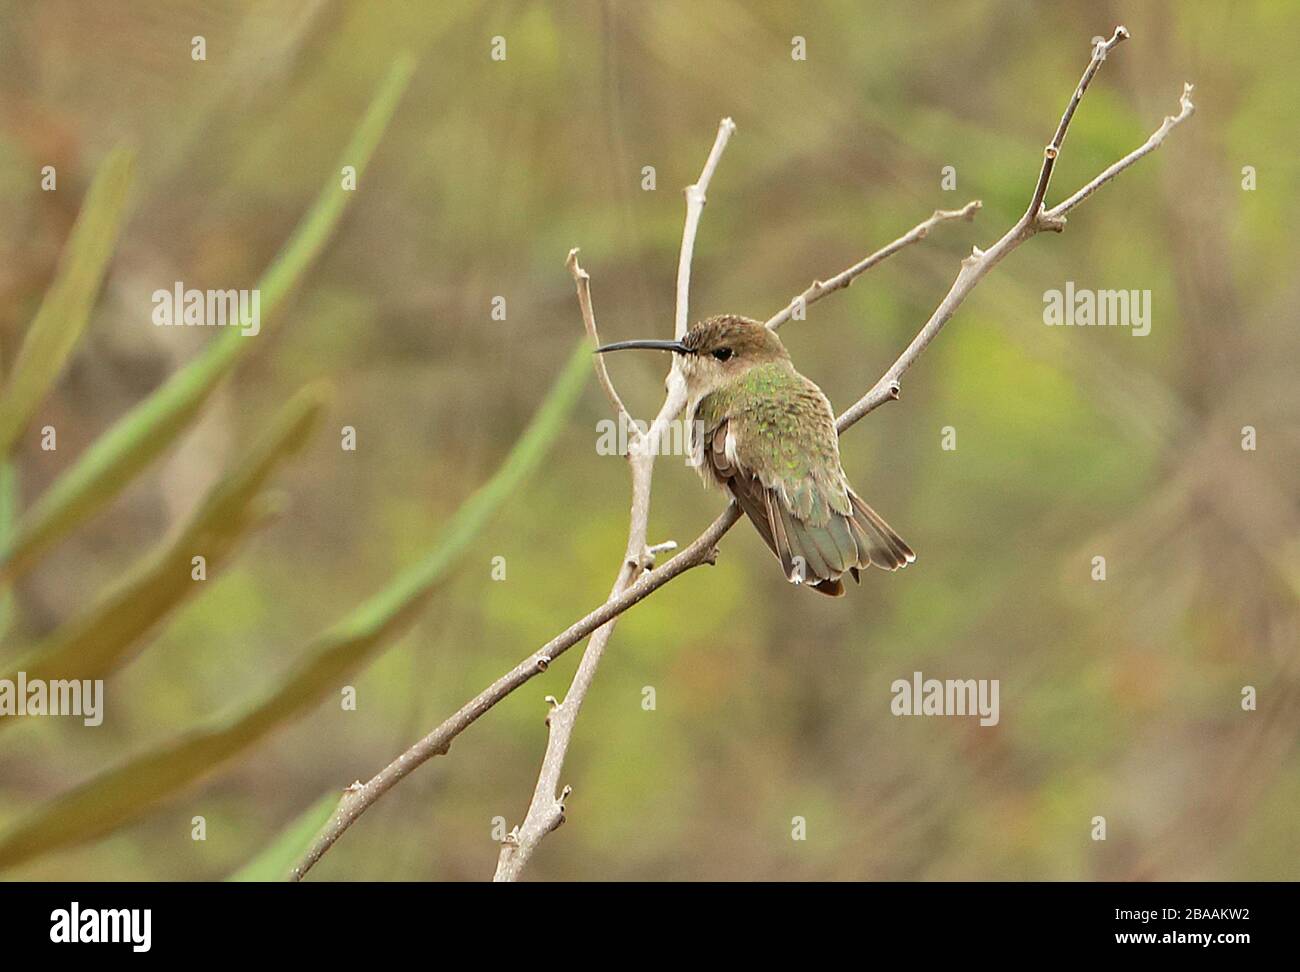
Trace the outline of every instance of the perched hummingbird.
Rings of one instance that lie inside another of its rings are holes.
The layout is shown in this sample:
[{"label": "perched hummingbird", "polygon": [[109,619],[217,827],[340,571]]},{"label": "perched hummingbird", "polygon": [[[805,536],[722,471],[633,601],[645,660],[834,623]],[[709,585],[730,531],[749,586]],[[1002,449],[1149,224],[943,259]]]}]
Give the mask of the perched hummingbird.
[{"label": "perched hummingbird", "polygon": [[831,596],[843,596],[842,576],[847,571],[858,581],[859,569],[872,565],[893,571],[916,560],[913,551],[850,487],[840,461],[834,412],[822,389],[795,369],[778,335],[759,321],[724,314],[694,324],[681,341],[633,340],[598,347],[597,353],[636,348],[665,350],[680,355],[688,400],[685,409],[691,431],[691,445],[704,481],[728,489],[779,560],[788,579]]}]

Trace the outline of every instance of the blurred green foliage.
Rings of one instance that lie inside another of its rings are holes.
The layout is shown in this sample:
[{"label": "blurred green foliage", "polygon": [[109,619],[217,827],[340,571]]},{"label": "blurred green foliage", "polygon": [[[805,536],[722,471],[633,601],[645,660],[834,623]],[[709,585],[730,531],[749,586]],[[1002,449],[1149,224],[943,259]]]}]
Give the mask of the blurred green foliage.
[{"label": "blurred green foliage", "polygon": [[[323,377],[335,387],[319,437],[275,475],[288,503],[109,679],[104,726],[27,718],[0,735],[0,828],[10,835],[7,878],[191,879],[272,874],[343,785],[368,776],[507,668],[605,598],[626,539],[626,467],[593,447],[608,409],[572,347],[582,328],[563,256],[580,244],[606,340],[667,331],[683,202],[723,114],[740,126],[715,177],[697,246],[691,316],[731,311],[761,317],[942,207],[984,199],[977,222],[945,227],[782,330],[796,362],[842,409],[875,380],[934,308],[971,244],[987,246],[1024,210],[1042,152],[1096,36],[1123,19],[1133,37],[1108,60],[1077,116],[1054,177],[1055,200],[1143,141],[1193,80],[1199,113],[1159,150],[1080,207],[1063,235],[1031,240],[984,281],[905,380],[903,397],[849,432],[842,451],[850,479],[920,555],[905,574],[872,576],[837,603],[790,588],[747,525],[727,536],[718,565],[680,578],[624,617],[578,725],[567,768],[569,819],[529,865],[535,878],[1299,878],[1300,514],[1294,221],[1300,177],[1290,112],[1300,11],[1282,3],[1067,5],[988,0],[959,4],[669,2],[135,3],[127,10],[57,0],[0,6],[0,378],[9,389],[24,345],[81,234],[75,222],[124,141],[137,149],[128,214],[79,342],[64,311],[36,402],[0,419],[16,428],[9,490],[0,465],[0,539],[49,538],[0,600],[0,670],[13,670],[188,522],[295,391]],[[312,872],[320,879],[485,879],[494,864],[493,819],[522,816],[545,743],[543,694],[562,694],[578,657],[571,651],[381,801]],[[339,642],[312,637],[384,591],[397,576],[412,595],[436,574],[439,596],[365,664],[320,668],[307,705],[277,697],[275,688]],[[149,324],[149,294],[158,286],[253,287],[274,325],[253,339]],[[891,716],[889,683],[911,675],[1001,679],[1002,724]],[[1067,282],[1153,291],[1153,332],[1043,327],[1042,294]],[[691,540],[722,504],[671,456],[656,473],[651,539]],[[573,412],[550,411],[556,438],[538,472],[467,499],[498,470],[560,375],[557,397],[588,389]],[[14,841],[34,815],[57,807],[103,808],[102,839],[73,845],[57,818],[43,855]],[[634,415],[650,416],[661,395],[662,361],[627,355],[610,365]],[[124,772],[161,765],[143,815]],[[353,194],[337,191],[339,170],[374,153]],[[355,454],[330,441],[344,424],[359,430]],[[59,450],[43,452],[35,429],[57,426]],[[58,167],[58,191],[40,191],[41,166]],[[335,704],[344,684],[357,688],[357,712]],[[436,572],[403,575],[452,546]],[[207,37],[208,61],[190,61],[193,35]],[[808,61],[790,60],[791,36],[807,38]],[[1093,816],[1108,818],[1108,840],[1089,839]],[[1244,685],[1258,689],[1259,711],[1241,710]],[[488,57],[494,35],[508,39],[507,61]],[[942,427],[957,429],[957,451],[940,450]],[[790,840],[793,817],[807,818],[808,840]],[[193,816],[207,818],[207,840],[190,840]],[[1245,425],[1258,429],[1258,450],[1240,449]],[[1107,557],[1107,581],[1090,580],[1096,555]]]},{"label": "blurred green foliage", "polygon": [[[126,762],[38,808],[0,836],[0,868],[109,833],[261,741],[272,731],[332,694],[375,651],[409,625],[486,522],[533,471],[569,413],[587,376],[589,351],[580,346],[556,387],[496,474],[458,510],[432,551],[312,641],[296,664],[263,699],[229,717],[188,732]],[[215,491],[209,506],[217,511],[264,479],[272,460],[293,453],[318,404],[307,394],[290,403],[242,467]],[[70,649],[56,634],[50,655],[36,657],[28,677],[70,677]],[[128,627],[150,608],[114,596],[101,626],[104,638],[113,638],[115,624]],[[98,644],[85,644],[75,677],[94,678],[105,675],[112,660],[103,659]],[[187,580],[187,561],[163,558],[175,573]],[[191,535],[198,550],[217,542],[200,530]],[[159,577],[154,588],[181,599],[168,578]],[[226,522],[237,525],[240,510],[234,509]],[[136,615],[119,620],[117,616],[133,606]],[[200,524],[210,511],[207,506],[200,513]],[[153,573],[152,563],[141,573]]]},{"label": "blurred green foliage", "polygon": [[64,256],[37,315],[26,332],[0,399],[0,457],[7,457],[20,432],[63,369],[89,319],[91,307],[112,254],[124,213],[133,164],[133,153],[120,147],[109,154],[89,189],[83,210],[74,226]]},{"label": "blurred green foliage", "polygon": [[[304,447],[324,404],[324,391],[311,387],[297,394],[274,419],[251,451],[217,483],[182,530],[129,570],[122,580],[97,598],[86,612],[62,624],[14,666],[14,673],[24,671],[29,679],[97,679],[109,674],[141,648],[145,634],[199,589],[193,579],[193,557],[203,557],[204,573],[221,567],[247,533],[266,523],[277,511],[278,502],[262,490],[276,466]],[[0,729],[14,725],[13,720],[0,722]]]},{"label": "blurred green foliage", "polygon": [[[20,523],[0,565],[0,575],[10,579],[30,565],[33,557],[88,515],[98,510],[188,427],[218,383],[255,344],[236,328],[229,328],[200,355],[98,438],[84,458],[44,493],[27,519]],[[81,257],[82,236],[76,236],[70,246],[70,284],[58,281],[34,323],[14,368],[11,385],[18,393],[41,388],[69,348],[67,343],[26,360],[24,354],[30,346],[54,344],[37,340],[47,330],[63,336],[69,328],[47,326],[46,307],[73,301],[88,304],[112,240],[111,229],[99,229],[95,220],[87,220],[90,256]],[[313,207],[259,283],[260,307],[272,315],[291,288],[323,248],[342,215],[347,197],[332,172]],[[394,66],[342,156],[341,163],[352,166],[360,176],[393,112],[414,66],[405,55]],[[115,156],[105,167],[103,194],[123,195],[121,164]],[[91,216],[106,208],[116,207],[100,221],[113,224],[122,204],[118,197],[102,203],[93,186],[86,207]],[[0,447],[9,444],[4,430],[17,427],[28,405],[0,424]],[[78,324],[71,330],[74,342],[85,319],[85,308],[78,306]],[[39,374],[36,380],[26,379],[31,372]],[[72,291],[73,297],[63,297],[64,289]],[[55,359],[48,367],[41,358]]]}]

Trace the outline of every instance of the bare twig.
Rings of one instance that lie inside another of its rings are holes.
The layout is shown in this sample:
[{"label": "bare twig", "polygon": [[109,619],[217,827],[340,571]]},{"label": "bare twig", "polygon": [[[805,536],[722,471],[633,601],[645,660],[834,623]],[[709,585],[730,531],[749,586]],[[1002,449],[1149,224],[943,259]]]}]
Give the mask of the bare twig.
[{"label": "bare twig", "polygon": [[766,322],[764,326],[775,330],[792,318],[797,310],[805,310],[809,305],[834,291],[848,287],[856,277],[898,252],[907,246],[925,239],[933,228],[941,223],[959,219],[972,221],[982,205],[981,200],[974,200],[957,210],[937,210],[927,219],[920,223],[907,233],[826,281],[815,280],[804,292],[792,299],[790,303]]},{"label": "bare twig", "polygon": [[[576,291],[585,329],[595,346],[601,345],[592,304],[590,290],[590,278],[586,271],[579,265],[577,258],[579,248],[572,248],[566,260],[566,264],[575,282]],[[621,426],[628,430],[630,436],[638,435],[637,430],[609,375],[603,356],[594,354],[594,367],[600,384],[616,413]]]},{"label": "bare twig", "polygon": [[1109,40],[1099,37],[1094,39],[1094,49],[1093,56],[1083,74],[1064,112],[1054,136],[1044,150],[1044,159],[1031,201],[1025,215],[1032,220],[1039,214],[1044,201],[1056,160],[1074,114],[1094,76],[1112,49],[1131,35],[1123,25],[1117,27]]},{"label": "bare twig", "polygon": [[[560,778],[575,722],[614,629],[613,620],[593,633],[563,701],[553,703],[547,721],[548,741],[538,780],[523,822],[503,841],[494,880],[515,881],[540,841],[564,821],[564,800],[572,789],[560,786]],[[657,416],[644,436],[637,436],[629,444],[633,499],[626,553],[609,599],[616,599],[645,571],[653,567],[653,555],[647,539],[653,466],[665,428],[686,404],[685,381],[674,355],[667,378],[665,400]],[[721,120],[714,143],[698,180],[685,190],[686,212],[678,269],[674,335],[683,338],[688,328],[691,266],[696,235],[710,182],[736,125],[729,117]]]},{"label": "bare twig", "polygon": [[[595,631],[564,703],[557,703],[547,721],[551,729],[542,772],[525,820],[502,846],[497,876],[505,880],[518,875],[536,843],[562,819],[563,804],[556,790],[572,724],[613,629],[612,623],[624,610],[684,570],[712,559],[712,542],[701,558],[693,555],[700,539],[651,576],[643,575],[654,563],[655,554],[676,547],[671,541],[651,546],[647,543],[650,495],[654,459],[668,424],[685,404],[685,385],[674,363],[667,380],[667,395],[658,415],[644,435],[627,419],[633,501],[626,554],[608,600],[499,679],[365,784],[347,788],[336,811],[289,876],[298,881],[362,813],[409,772],[432,756],[445,754],[452,740],[494,704],[547,667],[553,659]],[[723,119],[699,180],[685,191],[687,210],[678,277],[678,302],[674,332],[680,337],[686,330],[691,254],[709,183],[735,126],[731,119]],[[586,331],[598,341],[596,325],[590,299],[589,277],[577,262],[575,248],[565,262],[575,280]],[[599,354],[595,364],[598,379],[622,422],[627,413]],[[652,583],[636,584],[638,577]],[[726,523],[718,536],[732,525]]]},{"label": "bare twig", "polygon": [[400,755],[365,784],[354,784],[345,790],[336,811],[289,876],[295,880],[303,877],[361,814],[414,769],[434,756],[446,754],[455,738],[492,707],[529,680],[547,670],[552,662],[566,651],[685,571],[714,560],[716,543],[739,518],[733,503],[694,542],[660,567],[644,573],[617,597],[605,602],[533,652]]},{"label": "bare twig", "polygon": [[1112,165],[1061,203],[1046,212],[1045,218],[1052,221],[1062,220],[1066,214],[1103,185],[1143,157],[1161,146],[1170,131],[1193,114],[1195,110],[1191,97],[1194,87],[1191,83],[1185,83],[1180,100],[1180,110],[1177,115],[1166,116],[1162,123],[1143,145]]},{"label": "bare twig", "polygon": [[[627,555],[610,598],[522,661],[367,782],[347,788],[338,809],[291,875],[300,879],[366,809],[416,767],[434,755],[445,754],[454,738],[497,702],[548,667],[552,659],[595,632],[567,698],[552,711],[547,753],[526,821],[504,844],[498,863],[498,879],[516,879],[538,841],[563,820],[563,801],[569,790],[559,788],[559,777],[578,706],[565,707],[584,697],[615,618],[687,570],[716,560],[718,542],[741,517],[734,501],[694,541],[660,567],[647,569],[666,545],[645,546],[651,471],[659,434],[683,404],[674,400],[671,376],[664,407],[646,435],[637,437],[628,457],[633,470],[634,503]],[[1110,50],[1129,35],[1121,26],[1110,39],[1096,42],[1091,60],[1044,155],[1044,163],[1027,211],[1007,233],[985,252],[976,248],[962,263],[955,281],[924,327],[870,390],[836,420],[841,434],[876,407],[899,396],[899,380],[948,321],[972,289],[1003,257],[1037,232],[1063,230],[1066,214],[1112,178],[1161,145],[1170,130],[1194,113],[1190,85],[1185,85],[1178,115],[1168,117],[1143,145],[1114,164],[1056,207],[1043,210],[1046,190],[1070,121],[1087,86]],[[724,121],[699,183],[687,192],[687,225],[682,251],[692,246],[706,187],[733,126]],[[853,277],[904,246],[910,233],[847,270]],[[679,270],[679,298],[676,334],[684,334],[685,293],[689,286],[689,260]],[[617,411],[622,405],[611,383],[605,389]],[[585,321],[590,308],[589,293],[583,318],[594,337],[594,319]],[[576,276],[582,305],[585,283]],[[834,290],[828,284],[812,300]],[[778,327],[786,319],[779,314],[772,319]]]},{"label": "bare twig", "polygon": [[1044,151],[1044,160],[1030,204],[1021,218],[991,247],[983,251],[977,247],[963,260],[957,278],[929,320],[895,362],[867,393],[837,419],[837,428],[843,432],[880,405],[900,397],[900,379],[948,321],[976,284],[1004,257],[1028,239],[1044,230],[1061,232],[1066,224],[1065,215],[1099,187],[1160,146],[1170,130],[1190,116],[1195,109],[1190,99],[1192,86],[1185,83],[1178,116],[1167,116],[1154,134],[1141,146],[1111,166],[1060,205],[1045,211],[1043,204],[1054,166],[1074,112],[1086,88],[1110,50],[1129,36],[1128,31],[1120,25],[1109,40],[1099,40],[1094,47],[1093,56],[1064,114],[1053,138]]},{"label": "bare twig", "polygon": [[721,122],[712,148],[697,182],[685,189],[686,215],[679,258],[677,281],[674,332],[676,339],[684,336],[689,326],[689,289],[695,239],[703,209],[707,201],[707,191],[722,154],[735,128],[732,118],[723,118]]}]

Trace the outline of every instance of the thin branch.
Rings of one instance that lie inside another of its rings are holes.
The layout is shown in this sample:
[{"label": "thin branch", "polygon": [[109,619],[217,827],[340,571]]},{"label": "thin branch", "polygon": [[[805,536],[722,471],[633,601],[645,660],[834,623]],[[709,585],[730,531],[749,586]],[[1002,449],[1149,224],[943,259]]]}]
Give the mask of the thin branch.
[{"label": "thin branch", "polygon": [[1161,125],[1143,145],[1112,165],[1064,201],[1046,212],[1043,216],[1050,221],[1063,220],[1065,215],[1098,189],[1146,155],[1160,147],[1171,130],[1191,116],[1195,110],[1191,97],[1194,87],[1191,83],[1185,83],[1180,100],[1180,110],[1177,115],[1165,117]]},{"label": "thin branch", "polygon": [[730,117],[721,120],[714,143],[700,176],[696,183],[686,188],[685,193],[687,210],[678,265],[674,335],[678,340],[685,335],[689,326],[689,296],[691,269],[695,240],[701,215],[707,200],[707,191],[722,154],[736,126]]},{"label": "thin branch", "polygon": [[[674,364],[668,376],[666,398],[657,417],[643,436],[629,420],[629,458],[633,497],[628,542],[623,562],[608,601],[520,663],[364,784],[356,783],[346,789],[336,811],[289,876],[299,881],[364,811],[416,767],[433,756],[446,754],[452,740],[497,702],[548,667],[553,659],[595,631],[565,702],[557,704],[550,715],[547,759],[524,821],[504,844],[498,864],[498,877],[517,876],[537,842],[562,819],[562,799],[557,797],[558,777],[574,720],[613,629],[612,622],[626,609],[686,569],[712,559],[709,531],[662,568],[648,575],[656,554],[676,547],[672,540],[652,546],[646,543],[653,465],[664,430],[685,404],[685,385]],[[735,126],[730,118],[723,119],[699,180],[686,190],[686,215],[679,268],[675,334],[684,335],[687,320],[691,255],[709,184]],[[575,247],[565,262],[575,280],[586,331],[598,341],[587,275],[577,262]],[[598,354],[594,366],[603,389],[620,416],[628,414]],[[718,537],[735,522],[734,518],[720,527]],[[723,524],[729,515],[725,512],[714,524]]]},{"label": "thin branch", "polygon": [[[579,248],[571,249],[565,262],[575,282],[578,300],[586,332],[591,338],[595,346],[599,347],[601,343],[595,319],[590,292],[590,277],[577,261]],[[595,354],[593,358],[594,367],[600,384],[616,413],[620,424],[632,439],[640,435],[609,375],[603,355]]]},{"label": "thin branch", "polygon": [[[516,881],[536,847],[545,836],[564,821],[564,801],[572,789],[559,783],[575,722],[614,629],[613,620],[593,633],[563,701],[553,701],[547,724],[549,730],[546,750],[535,789],[523,821],[502,843],[494,881]],[[638,436],[629,446],[633,498],[625,557],[610,595],[611,601],[617,598],[654,564],[653,552],[647,541],[653,466],[665,428],[686,404],[685,380],[674,355],[667,378],[665,400],[657,416],[644,436]],[[680,339],[688,330],[690,281],[694,244],[709,185],[736,125],[729,117],[720,122],[715,140],[698,180],[685,190],[686,210],[678,269],[674,335]]]},{"label": "thin branch", "polygon": [[826,281],[817,280],[765,323],[766,327],[775,330],[792,318],[797,308],[805,310],[811,304],[834,291],[848,287],[856,277],[908,246],[925,239],[934,227],[944,222],[960,219],[972,221],[982,205],[981,200],[974,200],[957,210],[937,210],[927,219],[920,223],[907,233]]},{"label": "thin branch", "polygon": [[1074,114],[1094,76],[1112,49],[1130,36],[1126,28],[1121,25],[1116,27],[1110,39],[1095,38],[1093,56],[1083,74],[1064,112],[1053,137],[1044,150],[1044,159],[1031,201],[1026,211],[1026,217],[1031,221],[1037,218],[1046,196],[1054,166]]},{"label": "thin branch", "polygon": [[1064,114],[1052,141],[1045,149],[1043,165],[1030,206],[1014,226],[985,252],[976,248],[963,260],[956,280],[927,323],[888,370],[864,396],[837,418],[837,427],[842,433],[879,406],[900,396],[900,379],[948,321],[972,289],[996,264],[1026,240],[1042,231],[1062,232],[1066,223],[1065,214],[1107,182],[1161,145],[1170,130],[1195,112],[1191,99],[1192,85],[1184,84],[1178,116],[1168,116],[1144,144],[1107,169],[1060,205],[1044,212],[1043,202],[1054,164],[1079,100],[1109,50],[1129,36],[1128,31],[1120,25],[1109,41],[1099,41],[1094,48],[1093,56]]},{"label": "thin branch", "polygon": [[[415,768],[433,756],[446,753],[454,738],[503,698],[546,669],[555,658],[594,632],[611,630],[610,622],[664,585],[693,568],[716,560],[719,541],[741,517],[733,501],[698,538],[661,566],[649,571],[650,558],[667,545],[644,546],[644,524],[648,518],[649,475],[654,451],[646,461],[631,455],[635,496],[644,491],[645,514],[637,514],[635,501],[628,546],[637,556],[626,558],[614,588],[617,593],[522,661],[363,785],[357,782],[346,790],[338,809],[291,875],[299,880],[365,810]],[[1051,144],[1057,152],[1047,153],[1030,208],[1002,238],[985,252],[976,248],[962,263],[955,282],[923,328],[869,392],[836,420],[841,434],[880,404],[899,397],[899,380],[983,276],[1015,247],[1040,231],[1061,231],[1066,214],[1112,178],[1161,145],[1169,131],[1192,114],[1191,85],[1185,85],[1178,115],[1168,117],[1146,143],[1110,167],[1052,210],[1042,209],[1051,170],[1080,97],[1108,51],[1129,35],[1121,26],[1110,41],[1099,43]],[[610,635],[604,634],[587,676],[580,671],[567,699],[552,712],[546,760],[533,797],[540,810],[534,822],[543,828],[535,834],[531,830],[526,847],[520,837],[523,827],[505,844],[498,865],[498,877],[516,879],[536,843],[563,819],[564,788],[556,792],[563,755],[578,708],[564,709],[571,698],[584,696],[597,661]],[[721,150],[716,142],[701,180],[706,186]],[[718,134],[723,146],[731,129],[725,121]],[[660,417],[673,405],[671,388]],[[641,540],[635,548],[632,542],[639,530]],[[688,225],[692,202],[688,189]],[[563,746],[554,739],[563,732]],[[619,589],[625,577],[634,578]]]},{"label": "thin branch", "polygon": [[662,586],[688,570],[716,559],[716,543],[739,518],[738,511],[733,503],[691,544],[657,569],[642,573],[639,579],[615,598],[608,600],[547,642],[490,685],[389,764],[365,784],[355,783],[346,789],[337,809],[290,875],[293,880],[301,879],[357,819],[384,794],[412,771],[432,757],[446,754],[455,738],[504,698],[537,675],[544,673],[555,659],[608,622],[616,618]]}]

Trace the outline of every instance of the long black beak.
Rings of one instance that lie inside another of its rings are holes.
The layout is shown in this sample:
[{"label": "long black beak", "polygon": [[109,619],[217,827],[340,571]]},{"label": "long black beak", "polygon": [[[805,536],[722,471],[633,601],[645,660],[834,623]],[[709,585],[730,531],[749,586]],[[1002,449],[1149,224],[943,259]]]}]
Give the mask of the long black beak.
[{"label": "long black beak", "polygon": [[597,348],[594,353],[601,353],[629,349],[649,349],[669,351],[680,354],[690,354],[694,352],[682,342],[675,340],[664,340],[645,339],[618,342],[605,345]]}]

